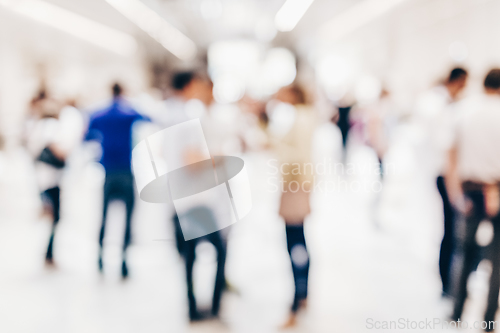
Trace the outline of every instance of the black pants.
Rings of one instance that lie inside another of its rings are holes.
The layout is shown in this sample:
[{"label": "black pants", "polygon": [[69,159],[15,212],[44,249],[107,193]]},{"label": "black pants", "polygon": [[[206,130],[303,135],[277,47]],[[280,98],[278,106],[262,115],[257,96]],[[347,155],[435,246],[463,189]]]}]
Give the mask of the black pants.
[{"label": "black pants", "polygon": [[444,219],[444,233],[440,249],[439,264],[439,268],[442,284],[442,290],[444,294],[451,294],[451,273],[452,265],[455,249],[455,212],[450,202],[443,177],[439,176],[437,179],[437,187],[443,203]]},{"label": "black pants", "polygon": [[193,269],[196,256],[196,246],[202,241],[207,241],[214,245],[217,252],[217,267],[215,283],[212,304],[212,315],[219,315],[221,297],[226,285],[225,278],[226,245],[220,232],[215,232],[200,238],[194,239],[184,242],[183,249],[183,253],[185,261],[186,271],[186,275],[189,309],[190,317],[192,318],[196,317],[197,313],[196,299],[194,294],[193,275]]},{"label": "black pants", "polygon": [[124,202],[126,207],[126,219],[125,232],[123,246],[123,254],[125,260],[125,252],[131,241],[131,221],[134,204],[134,192],[133,177],[130,172],[108,172],[106,175],[104,187],[103,214],[101,230],[100,231],[99,242],[101,253],[103,246],[103,240],[105,235],[106,219],[107,211],[109,203],[113,200],[120,200]]},{"label": "black pants", "polygon": [[342,135],[342,143],[344,150],[346,149],[348,137],[348,134],[351,127],[349,114],[351,109],[350,105],[347,107],[339,107],[338,109],[339,117],[337,123]]},{"label": "black pants", "polygon": [[185,242],[184,238],[180,224],[179,218],[177,214],[175,213],[172,217],[172,221],[174,224],[174,230],[176,243],[177,249],[179,253],[183,258],[184,256],[184,252],[186,240]]},{"label": "black pants", "polygon": [[[457,319],[461,317],[465,301],[467,297],[467,280],[470,274],[475,269],[475,260],[477,256],[475,236],[480,222],[486,218],[484,203],[484,198],[482,190],[479,189],[475,190],[466,190],[465,194],[470,199],[473,204],[473,208],[466,218],[466,224],[465,237],[463,245],[463,258],[462,271],[459,277],[457,294],[453,317]],[[496,312],[498,308],[498,303],[500,284],[500,215],[490,219],[493,225],[494,233],[493,239],[487,250],[487,258],[491,259],[492,267],[492,271],[489,283],[489,290],[487,303],[487,307],[484,320],[488,322],[494,320]]]},{"label": "black pants", "polygon": [[300,301],[307,299],[308,286],[309,264],[309,256],[308,254],[305,240],[303,224],[298,225],[287,225],[286,227],[287,247],[291,260],[293,274],[294,278],[295,290],[294,300],[292,306],[292,312],[296,312],[300,305]]},{"label": "black pants", "polygon": [[53,260],[53,246],[55,234],[56,227],[58,223],[60,216],[60,187],[55,187],[45,190],[47,191],[42,192],[42,199],[44,203],[50,205],[52,209],[53,221],[51,233],[49,241],[48,248],[46,254],[46,260]]}]

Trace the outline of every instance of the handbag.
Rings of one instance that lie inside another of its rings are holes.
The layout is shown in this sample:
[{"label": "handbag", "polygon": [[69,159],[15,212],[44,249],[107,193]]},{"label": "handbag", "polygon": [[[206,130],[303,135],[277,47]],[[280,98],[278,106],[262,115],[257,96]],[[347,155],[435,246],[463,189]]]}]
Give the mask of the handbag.
[{"label": "handbag", "polygon": [[42,151],[37,160],[45,163],[55,168],[59,169],[64,168],[65,164],[65,161],[61,159],[54,155],[54,154],[50,149],[49,147],[45,147]]}]

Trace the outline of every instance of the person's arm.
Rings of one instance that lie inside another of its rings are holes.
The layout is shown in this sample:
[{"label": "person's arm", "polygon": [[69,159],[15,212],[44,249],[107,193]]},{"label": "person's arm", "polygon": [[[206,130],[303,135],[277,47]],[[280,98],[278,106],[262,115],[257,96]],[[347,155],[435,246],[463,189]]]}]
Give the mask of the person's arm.
[{"label": "person's arm", "polygon": [[146,122],[152,122],[152,120],[149,116],[143,115],[142,114],[140,120]]},{"label": "person's arm", "polygon": [[102,134],[96,120],[98,119],[93,116],[89,119],[89,123],[87,127],[87,130],[84,136],[84,141],[94,141],[101,142],[102,140]]},{"label": "person's arm", "polygon": [[488,184],[484,186],[483,190],[485,202],[485,208],[486,212],[489,217],[494,217],[499,214],[500,206],[500,195],[499,186],[496,184]]},{"label": "person's arm", "polygon": [[458,169],[458,150],[456,146],[453,146],[448,153],[448,159],[447,168],[445,174],[445,183],[450,201],[455,208],[464,213],[470,208],[466,200],[463,192],[461,186],[461,182]]}]

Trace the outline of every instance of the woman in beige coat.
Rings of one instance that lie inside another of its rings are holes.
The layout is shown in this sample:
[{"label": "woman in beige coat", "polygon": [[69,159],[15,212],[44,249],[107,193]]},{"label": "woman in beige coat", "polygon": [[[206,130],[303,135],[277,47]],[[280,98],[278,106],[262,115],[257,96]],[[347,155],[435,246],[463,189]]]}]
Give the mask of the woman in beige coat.
[{"label": "woman in beige coat", "polygon": [[285,221],[286,227],[287,246],[291,261],[295,285],[295,294],[289,318],[284,326],[289,327],[295,325],[297,311],[306,304],[309,264],[309,259],[304,234],[303,220],[310,214],[310,193],[313,187],[313,165],[311,161],[312,138],[315,127],[315,114],[313,109],[305,104],[305,98],[303,90],[297,85],[281,88],[276,97],[278,100],[293,105],[295,114],[293,124],[288,132],[279,139],[275,140],[275,146],[279,160],[283,183],[279,213]]}]

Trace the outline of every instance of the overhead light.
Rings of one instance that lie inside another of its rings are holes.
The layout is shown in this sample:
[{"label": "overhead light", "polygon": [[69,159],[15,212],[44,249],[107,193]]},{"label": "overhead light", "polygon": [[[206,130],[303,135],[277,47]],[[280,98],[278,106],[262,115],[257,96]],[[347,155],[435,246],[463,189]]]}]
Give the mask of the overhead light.
[{"label": "overhead light", "polygon": [[112,6],[131,21],[157,41],[165,48],[181,60],[190,60],[194,58],[197,52],[196,46],[194,42],[173,26],[157,13],[139,0],[105,0]]},{"label": "overhead light", "polygon": [[278,12],[275,17],[275,25],[278,30],[283,31],[289,31],[293,30],[313,2],[315,0],[287,0],[283,5]]},{"label": "overhead light", "polygon": [[242,80],[237,78],[230,75],[226,75],[218,78],[214,83],[213,92],[214,98],[218,103],[225,104],[237,102],[239,100],[243,97],[245,90],[245,84]]},{"label": "overhead light", "polygon": [[406,0],[365,0],[354,5],[324,24],[324,25],[320,30],[320,40],[327,41],[337,40],[345,36],[387,12]]},{"label": "overhead light", "polygon": [[137,48],[137,44],[135,38],[123,32],[119,31],[75,13],[44,1],[38,0],[0,0],[0,4],[9,9],[17,13],[28,17],[34,20],[65,32],[93,44],[123,56],[129,56],[133,54]]},{"label": "overhead light", "polygon": [[277,30],[272,19],[268,17],[263,17],[257,21],[255,25],[254,32],[255,36],[259,41],[264,42],[269,42],[274,39],[277,33]]},{"label": "overhead light", "polygon": [[264,80],[261,84],[267,91],[267,92],[272,94],[282,87],[291,84],[294,80],[296,76],[296,60],[294,54],[286,48],[271,48],[268,52],[261,68]]}]

